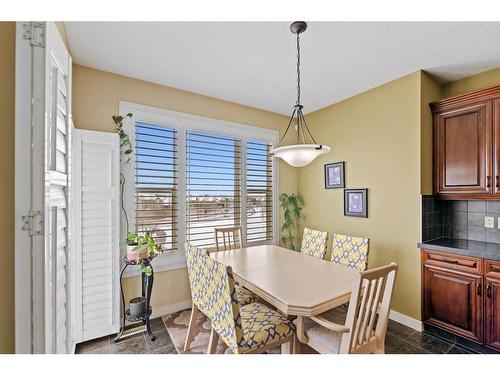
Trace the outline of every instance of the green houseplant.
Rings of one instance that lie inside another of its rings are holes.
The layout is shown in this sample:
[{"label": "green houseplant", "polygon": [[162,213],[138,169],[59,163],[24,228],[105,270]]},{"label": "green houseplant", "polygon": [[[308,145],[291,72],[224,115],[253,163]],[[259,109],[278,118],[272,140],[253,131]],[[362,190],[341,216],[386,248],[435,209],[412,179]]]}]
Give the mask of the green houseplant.
[{"label": "green houseplant", "polygon": [[127,259],[131,261],[136,261],[141,268],[141,271],[149,277],[152,273],[152,269],[149,262],[157,255],[163,252],[161,245],[157,244],[151,234],[147,232],[143,235],[131,232],[127,233]]},{"label": "green houseplant", "polygon": [[303,207],[303,203],[301,199],[295,194],[290,194],[282,193],[279,198],[280,202],[280,206],[283,210],[284,220],[281,228],[284,233],[281,239],[284,245],[295,251],[296,249],[296,239],[294,235],[294,231],[298,230],[298,225],[301,213]]}]

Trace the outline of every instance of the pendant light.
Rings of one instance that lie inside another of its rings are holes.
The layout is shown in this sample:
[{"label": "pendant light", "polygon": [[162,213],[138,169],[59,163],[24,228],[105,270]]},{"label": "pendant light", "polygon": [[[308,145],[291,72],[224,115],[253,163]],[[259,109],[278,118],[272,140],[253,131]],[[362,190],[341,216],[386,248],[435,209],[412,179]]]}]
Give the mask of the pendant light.
[{"label": "pendant light", "polygon": [[[281,158],[287,163],[294,167],[302,167],[307,165],[313,161],[318,156],[330,152],[330,147],[316,142],[308,127],[302,112],[303,107],[300,102],[300,40],[299,35],[305,31],[307,27],[307,23],[302,21],[296,21],[290,25],[290,31],[296,35],[297,45],[297,100],[285,132],[281,138],[276,148],[271,151],[271,155]],[[295,123],[297,134],[297,144],[284,146],[280,146],[288,132],[292,123]],[[310,142],[305,141],[310,137]]]}]

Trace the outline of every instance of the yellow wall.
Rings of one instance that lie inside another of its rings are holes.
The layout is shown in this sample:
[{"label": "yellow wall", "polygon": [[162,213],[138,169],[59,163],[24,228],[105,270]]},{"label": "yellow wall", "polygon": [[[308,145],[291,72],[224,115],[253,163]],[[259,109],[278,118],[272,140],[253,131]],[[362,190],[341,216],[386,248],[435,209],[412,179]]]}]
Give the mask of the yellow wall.
[{"label": "yellow wall", "polygon": [[484,88],[498,84],[500,84],[500,67],[478,74],[443,85],[442,89],[442,93],[441,98],[446,98],[462,94],[479,89]]},{"label": "yellow wall", "polygon": [[[392,309],[419,320],[420,316],[420,297],[419,252],[416,246],[419,239],[420,149],[420,72],[416,72],[310,114],[306,118],[315,138],[332,147],[331,153],[320,157],[307,167],[298,170],[298,191],[304,202],[304,216],[302,224],[312,228],[370,238],[369,268],[396,261],[399,269]],[[343,213],[343,189],[324,189],[324,163],[345,161],[345,184],[347,188],[368,188],[368,218],[345,217]]]},{"label": "yellow wall", "polygon": [[0,186],[0,196],[2,197],[0,209],[0,238],[4,239],[3,244],[0,249],[0,353],[12,353],[15,349],[14,333],[15,329],[14,320],[14,236],[14,132],[15,88],[15,22],[0,22],[0,112],[2,116],[2,135],[0,139],[0,168],[2,179]]},{"label": "yellow wall", "polygon": [[441,87],[431,76],[424,72],[421,72],[420,100],[421,108],[421,194],[433,194],[433,124],[432,113],[429,106],[430,103],[441,98]]},{"label": "yellow wall", "polygon": [[[288,121],[287,117],[273,113],[175,89],[85,67],[73,65],[73,119],[77,128],[102,131],[113,131],[112,115],[117,113],[120,100],[218,119],[283,131]],[[187,276],[185,269],[178,270],[163,272],[155,274],[155,285],[152,302],[153,308],[190,300],[190,294]],[[297,170],[280,162],[280,170],[279,183],[281,192],[295,193],[297,185]],[[127,295],[132,296],[138,293],[139,287],[139,278],[130,278],[125,282]]]}]

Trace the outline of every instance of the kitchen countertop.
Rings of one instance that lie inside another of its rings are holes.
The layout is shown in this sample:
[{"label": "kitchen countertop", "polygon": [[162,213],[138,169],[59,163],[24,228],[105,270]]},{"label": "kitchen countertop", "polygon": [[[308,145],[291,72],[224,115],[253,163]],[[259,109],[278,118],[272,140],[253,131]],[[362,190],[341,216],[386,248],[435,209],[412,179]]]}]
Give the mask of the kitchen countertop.
[{"label": "kitchen countertop", "polygon": [[500,244],[460,239],[448,238],[440,238],[434,240],[418,243],[417,247],[427,249],[468,256],[500,261]]}]

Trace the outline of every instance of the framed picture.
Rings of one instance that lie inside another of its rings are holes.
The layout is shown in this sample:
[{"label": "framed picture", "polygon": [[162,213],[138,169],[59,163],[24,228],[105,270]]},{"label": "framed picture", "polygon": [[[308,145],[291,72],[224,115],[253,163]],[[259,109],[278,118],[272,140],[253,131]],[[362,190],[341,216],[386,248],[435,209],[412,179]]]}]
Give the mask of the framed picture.
[{"label": "framed picture", "polygon": [[368,189],[344,189],[344,215],[347,216],[364,217],[368,217],[367,202],[367,197]]},{"label": "framed picture", "polygon": [[325,164],[324,168],[325,178],[325,189],[340,188],[344,188],[344,161],[340,162],[333,163]]}]

